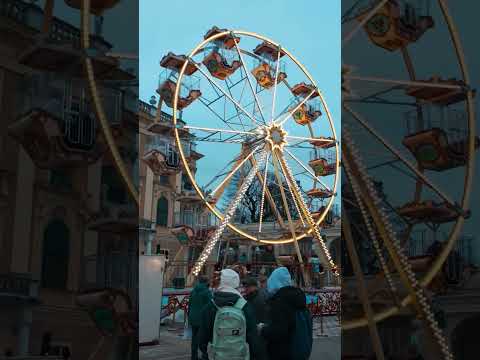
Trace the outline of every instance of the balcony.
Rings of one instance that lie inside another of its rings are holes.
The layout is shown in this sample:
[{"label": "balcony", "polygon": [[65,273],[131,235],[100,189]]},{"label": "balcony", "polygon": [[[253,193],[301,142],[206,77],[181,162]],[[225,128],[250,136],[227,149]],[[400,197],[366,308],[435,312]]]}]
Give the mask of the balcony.
[{"label": "balcony", "polygon": [[[152,118],[155,121],[146,129],[149,131],[156,134],[163,135],[173,135],[173,119],[172,115],[162,111],[159,117],[157,119],[157,107],[146,103],[140,100],[139,102],[138,111],[143,113]],[[189,137],[189,130],[184,128],[185,122],[181,119],[177,117],[177,128],[179,131],[181,137]]]},{"label": "balcony", "polygon": [[89,226],[89,229],[94,231],[119,234],[125,234],[137,232],[139,227],[138,208],[132,204],[120,204],[112,202],[102,201],[101,210],[92,216]]},{"label": "balcony", "polygon": [[170,144],[165,142],[159,141],[160,142],[146,144],[145,151],[144,155],[142,159],[147,165],[153,171],[155,175],[170,175],[178,173],[181,170],[180,167],[179,155],[176,149]]},{"label": "balcony", "polygon": [[154,229],[155,225],[156,224],[152,221],[148,219],[140,218],[139,221],[138,226],[140,230],[147,231]]},{"label": "balcony", "polygon": [[204,157],[204,155],[198,152],[197,149],[197,144],[193,142],[183,142],[183,146],[185,157],[186,157],[188,161],[196,161]]},{"label": "balcony", "polygon": [[[34,77],[23,84],[28,90],[29,97],[26,98],[23,109],[20,109],[17,121],[9,127],[9,132],[24,148],[38,167],[47,169],[53,167],[89,165],[97,161],[106,152],[106,146],[98,140],[99,134],[96,117],[86,83],[82,80],[66,80],[50,74],[43,74]],[[100,88],[100,93],[104,108],[111,125],[116,125],[120,123],[122,114],[121,103],[122,99],[120,91],[106,88]]]},{"label": "balcony", "polygon": [[181,202],[184,203],[195,203],[203,201],[194,189],[190,189],[183,188],[180,193],[176,193],[176,200]]},{"label": "balcony", "polygon": [[136,253],[128,253],[117,253],[86,256],[83,258],[82,273],[82,290],[86,290],[108,288],[121,289],[125,290],[134,304],[137,302],[138,284],[138,255]]},{"label": "balcony", "polygon": [[4,305],[13,304],[18,304],[20,300],[25,303],[38,303],[38,281],[33,280],[29,274],[5,273],[0,275],[0,304]]},{"label": "balcony", "polygon": [[[0,14],[19,25],[25,27],[31,33],[36,34],[33,38],[35,44],[19,55],[19,63],[41,71],[67,72],[75,77],[84,76],[83,59],[84,54],[81,46],[81,33],[80,29],[64,21],[54,17],[52,21],[50,31],[46,36],[41,33],[43,22],[43,10],[39,6],[21,1],[9,0],[0,0]],[[109,80],[132,80],[135,76],[120,68],[118,59],[104,55],[113,47],[101,37],[96,35],[90,35],[90,52],[93,68],[97,78]],[[23,34],[25,31],[20,30]]]},{"label": "balcony", "polygon": [[174,212],[174,224],[172,232],[177,238],[180,243],[184,245],[201,245],[212,235],[219,223],[218,219],[211,213],[192,210],[184,210],[179,212]]}]

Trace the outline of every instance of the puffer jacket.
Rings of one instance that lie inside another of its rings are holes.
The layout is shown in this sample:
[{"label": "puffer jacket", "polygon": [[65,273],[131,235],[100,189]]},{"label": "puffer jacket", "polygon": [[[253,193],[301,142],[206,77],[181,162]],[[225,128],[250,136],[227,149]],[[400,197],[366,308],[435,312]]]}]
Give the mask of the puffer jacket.
[{"label": "puffer jacket", "polygon": [[306,297],[304,293],[301,289],[291,286],[286,286],[279,289],[267,302],[268,306],[267,322],[264,328],[262,329],[261,334],[265,340],[269,359],[282,360],[291,360],[291,343],[295,329],[295,325],[296,311],[306,310]]},{"label": "puffer jacket", "polygon": [[194,288],[191,293],[189,298],[188,319],[190,326],[199,327],[201,324],[201,312],[204,307],[211,301],[212,295],[207,283],[198,283]]}]

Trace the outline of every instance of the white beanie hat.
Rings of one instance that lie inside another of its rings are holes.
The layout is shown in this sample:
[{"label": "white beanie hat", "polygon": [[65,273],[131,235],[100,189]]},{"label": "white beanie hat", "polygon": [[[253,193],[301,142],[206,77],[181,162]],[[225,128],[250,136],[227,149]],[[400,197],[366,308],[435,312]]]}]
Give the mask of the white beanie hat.
[{"label": "white beanie hat", "polygon": [[238,274],[236,271],[229,269],[224,269],[221,271],[220,278],[220,283],[218,288],[217,291],[234,293],[240,296],[241,296],[240,292],[236,289],[240,286],[240,279]]},{"label": "white beanie hat", "polygon": [[237,272],[231,269],[224,269],[221,271],[220,282],[220,287],[227,287],[235,289],[239,287],[240,285],[240,280],[239,276]]}]

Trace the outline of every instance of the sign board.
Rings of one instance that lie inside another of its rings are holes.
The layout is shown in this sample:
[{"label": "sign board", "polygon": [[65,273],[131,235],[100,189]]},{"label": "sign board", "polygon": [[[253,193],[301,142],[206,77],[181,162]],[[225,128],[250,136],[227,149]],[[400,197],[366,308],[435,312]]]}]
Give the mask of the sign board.
[{"label": "sign board", "polygon": [[141,255],[139,259],[139,344],[145,343],[158,342],[159,338],[160,320],[163,278],[165,267],[165,259],[164,255]]}]

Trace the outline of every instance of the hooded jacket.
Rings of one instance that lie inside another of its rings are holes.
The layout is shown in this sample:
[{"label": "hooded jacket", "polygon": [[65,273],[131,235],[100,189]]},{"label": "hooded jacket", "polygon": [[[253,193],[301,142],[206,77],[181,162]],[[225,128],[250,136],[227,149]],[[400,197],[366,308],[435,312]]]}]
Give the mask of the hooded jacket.
[{"label": "hooded jacket", "polygon": [[197,283],[197,284],[192,291],[189,298],[188,318],[190,326],[199,327],[201,324],[201,312],[205,305],[209,303],[209,302],[212,297],[212,295],[207,283]]},{"label": "hooded jacket", "polygon": [[290,352],[291,350],[291,343],[295,329],[295,315],[297,311],[306,309],[306,296],[302,290],[291,285],[292,284],[290,276],[286,268],[277,268],[268,279],[267,286],[270,296],[268,303],[268,307],[267,322],[261,333],[266,342],[269,359],[282,360],[291,360]]},{"label": "hooded jacket", "polygon": [[[202,313],[201,324],[199,332],[199,347],[204,355],[204,359],[208,359],[207,352],[208,343],[213,340],[213,331],[217,307],[232,306],[236,303],[240,296],[236,293],[217,291],[213,297],[213,301],[215,302],[216,306],[211,301],[203,308]],[[243,311],[246,321],[246,339],[249,346],[250,354],[250,359],[253,360],[257,359],[258,350],[255,315],[253,307],[248,303],[243,307]]]},{"label": "hooded jacket", "polygon": [[265,323],[266,319],[266,309],[267,303],[266,305],[268,295],[266,289],[260,288],[249,294],[245,296],[245,299],[251,304],[255,311],[256,323]]}]

